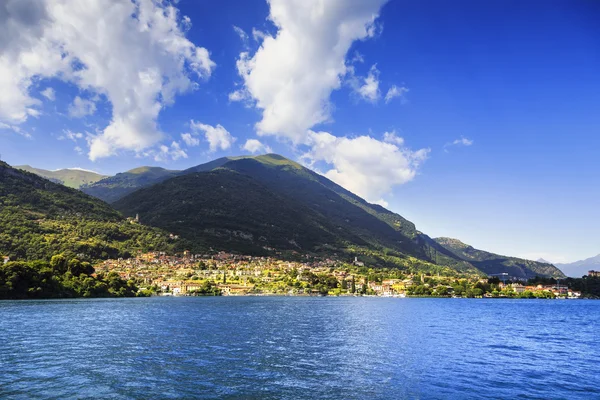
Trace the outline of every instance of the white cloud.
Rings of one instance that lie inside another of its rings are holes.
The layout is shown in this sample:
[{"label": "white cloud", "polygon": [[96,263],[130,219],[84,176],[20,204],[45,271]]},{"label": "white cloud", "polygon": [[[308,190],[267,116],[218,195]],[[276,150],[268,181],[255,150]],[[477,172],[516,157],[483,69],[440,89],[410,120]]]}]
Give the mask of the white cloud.
[{"label": "white cloud", "polygon": [[376,65],[373,65],[370,70],[366,78],[361,78],[363,79],[363,83],[355,89],[356,93],[364,100],[370,102],[375,103],[379,100],[380,96],[379,83],[379,72],[376,67]]},{"label": "white cloud", "polygon": [[93,115],[96,111],[96,105],[93,101],[84,99],[76,95],[72,104],[68,108],[68,112],[71,117],[77,118],[81,118],[88,115]]},{"label": "white cloud", "polygon": [[218,150],[225,150],[229,149],[236,140],[222,125],[218,124],[216,127],[191,120],[190,126],[195,132],[202,131],[204,134],[206,139],[209,143],[209,148],[210,152],[214,152]]},{"label": "white cloud", "polygon": [[447,148],[453,146],[468,146],[466,147],[473,145],[474,141],[461,136],[461,138],[457,139],[452,142],[446,144],[444,147],[445,152],[449,152]]},{"label": "white cloud", "polygon": [[40,94],[47,98],[48,100],[53,101],[55,100],[55,92],[53,88],[49,87],[47,87],[47,88],[40,92]]},{"label": "white cloud", "polygon": [[209,77],[215,65],[206,49],[196,46],[185,37],[185,30],[189,28],[190,18],[181,19],[177,10],[170,2],[147,0],[116,0],[108,2],[101,0],[6,0],[0,3],[0,120],[16,124],[24,122],[28,117],[39,113],[40,101],[30,96],[29,91],[34,81],[43,78],[56,78],[70,82],[82,89],[100,95],[112,105],[112,119],[104,130],[89,140],[89,156],[91,160],[112,155],[122,149],[138,152],[155,144],[163,137],[156,124],[160,110],[174,102],[175,95],[195,88],[192,75],[202,78]]},{"label": "white cloud", "polygon": [[5,124],[7,123],[0,122],[0,130],[11,130],[16,133],[25,137],[26,138],[30,139],[32,138],[30,134],[22,130],[19,126],[10,124]]},{"label": "white cloud", "polygon": [[234,102],[243,101],[248,99],[248,94],[245,90],[241,89],[243,90],[237,90],[233,92],[230,93],[228,97],[230,102]]},{"label": "white cloud", "polygon": [[62,135],[58,137],[58,140],[71,140],[75,142],[79,141],[78,140],[83,138],[84,136],[82,133],[78,132],[74,132],[70,130],[66,129],[65,128]]},{"label": "white cloud", "polygon": [[[80,146],[76,146],[74,149],[77,154],[81,155],[85,152],[83,150]],[[77,169],[75,168],[70,168],[73,169]]]},{"label": "white cloud", "polygon": [[[97,174],[101,174],[98,172],[93,170],[81,168],[82,167],[72,167],[68,168],[65,169],[69,170],[80,171],[86,172],[89,172]],[[57,171],[56,169],[55,171]]]},{"label": "white cloud", "polygon": [[258,42],[262,41],[268,35],[264,32],[253,28],[252,31],[252,35],[254,40]]},{"label": "white cloud", "polygon": [[369,136],[361,136],[353,138],[336,137],[326,132],[317,132],[309,131],[311,149],[301,157],[311,165],[320,161],[330,164],[332,168],[325,172],[325,176],[352,192],[371,202],[386,204],[382,197],[391,191],[393,186],[409,182],[416,176],[419,166],[427,159],[430,149],[423,149],[413,151],[399,144],[399,137],[394,139],[396,143],[391,143],[378,140]]},{"label": "white cloud", "polygon": [[164,145],[160,145],[158,151],[151,151],[146,155],[153,155],[155,161],[160,162],[164,162],[170,160],[177,160],[181,158],[188,158],[187,154],[180,146],[178,142],[173,141],[170,146]]},{"label": "white cloud", "polygon": [[197,138],[193,137],[191,133],[184,133],[180,135],[182,139],[186,144],[187,146],[192,147],[197,146],[200,144],[200,140]]},{"label": "white cloud", "polygon": [[473,140],[468,139],[464,137],[459,138],[461,139],[457,139],[451,143],[453,144],[451,145],[457,145],[470,146],[474,143]]},{"label": "white cloud", "polygon": [[385,132],[383,137],[384,141],[384,142],[389,143],[395,144],[400,146],[404,145],[404,139],[401,137],[397,136],[396,131],[391,131],[393,132]]},{"label": "white cloud", "polygon": [[347,71],[345,60],[348,50],[354,41],[371,37],[375,34],[374,23],[385,0],[270,0],[270,19],[278,29],[275,37],[265,34],[261,46],[253,56],[244,51],[237,62],[237,68],[247,91],[255,102],[256,107],[262,110],[262,119],[256,126],[259,135],[274,135],[285,138],[295,143],[304,143],[307,139],[307,130],[315,125],[329,120],[332,107],[329,101],[330,93],[341,86],[341,78]]},{"label": "white cloud", "polygon": [[248,139],[242,147],[241,145],[241,149],[245,150],[253,154],[258,153],[272,153],[272,149],[268,146],[264,145],[263,143],[256,139]]},{"label": "white cloud", "polygon": [[233,28],[235,32],[240,38],[244,44],[246,46],[249,39],[249,38],[248,34],[242,29],[239,27],[234,25]]},{"label": "white cloud", "polygon": [[405,95],[405,94],[409,92],[409,89],[405,87],[399,87],[393,84],[387,92],[385,98],[385,102],[388,103],[393,99],[397,97],[401,98],[400,99],[402,104],[406,103],[407,101]]}]

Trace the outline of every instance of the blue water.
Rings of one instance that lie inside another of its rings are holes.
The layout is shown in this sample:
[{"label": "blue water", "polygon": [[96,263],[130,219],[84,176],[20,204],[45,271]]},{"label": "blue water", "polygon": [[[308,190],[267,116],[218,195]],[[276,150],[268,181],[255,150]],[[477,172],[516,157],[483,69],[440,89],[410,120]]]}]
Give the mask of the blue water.
[{"label": "blue water", "polygon": [[168,298],[0,302],[0,398],[64,399],[75,398],[146,399],[150,398],[311,399],[600,399],[600,301],[338,298],[264,297],[223,297],[219,298]]}]

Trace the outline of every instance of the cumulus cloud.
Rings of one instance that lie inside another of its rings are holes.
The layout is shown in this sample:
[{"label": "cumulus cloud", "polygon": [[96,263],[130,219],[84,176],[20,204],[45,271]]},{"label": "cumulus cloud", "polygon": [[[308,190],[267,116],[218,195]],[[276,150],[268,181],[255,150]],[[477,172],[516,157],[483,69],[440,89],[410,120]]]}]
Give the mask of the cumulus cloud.
[{"label": "cumulus cloud", "polygon": [[200,144],[200,140],[199,139],[194,137],[191,133],[184,133],[180,135],[182,139],[186,144],[187,146],[192,147],[197,146]]},{"label": "cumulus cloud", "polygon": [[243,101],[248,99],[248,95],[246,91],[242,89],[243,90],[237,90],[233,92],[230,93],[228,97],[230,102],[234,102]]},{"label": "cumulus cloud", "polygon": [[401,103],[403,104],[407,102],[405,95],[405,94],[409,92],[409,89],[405,87],[399,87],[395,85],[392,85],[388,90],[385,97],[385,103],[389,103],[392,100],[397,97],[400,98]]},{"label": "cumulus cloud", "polygon": [[178,142],[173,141],[170,146],[164,145],[159,146],[159,151],[152,151],[147,155],[152,155],[155,161],[160,162],[165,162],[169,160],[177,160],[181,158],[188,158],[187,154],[180,146]]},{"label": "cumulus cloud", "polygon": [[57,78],[74,84],[81,89],[99,95],[112,105],[111,123],[89,140],[89,156],[91,160],[112,155],[122,149],[138,152],[155,144],[163,137],[157,126],[157,118],[162,109],[173,102],[176,95],[196,87],[193,78],[208,78],[215,66],[207,50],[192,43],[184,35],[190,24],[189,18],[180,18],[178,11],[170,2],[147,0],[116,0],[109,2],[102,0],[45,0],[6,0],[0,3],[0,121],[16,124],[22,123],[30,116],[39,115],[40,100],[31,97],[29,91],[34,81],[41,78]]},{"label": "cumulus cloud", "polygon": [[40,92],[40,94],[44,96],[46,98],[51,101],[54,101],[55,99],[55,92],[53,88],[49,87],[47,87],[47,88]]},{"label": "cumulus cloud", "polygon": [[404,139],[401,137],[397,136],[396,132],[394,131],[390,131],[392,132],[385,132],[383,136],[383,138],[384,142],[389,143],[395,144],[400,146],[404,145]]},{"label": "cumulus cloud", "polygon": [[350,47],[354,41],[369,38],[377,33],[374,25],[380,9],[386,0],[270,0],[270,19],[278,29],[275,37],[265,33],[261,46],[254,55],[243,51],[237,62],[237,68],[248,94],[255,102],[256,107],[262,110],[262,119],[256,126],[259,135],[275,135],[297,143],[304,143],[308,138],[307,131],[315,125],[329,120],[332,107],[329,100],[331,92],[341,87],[341,78],[348,72],[345,58]]},{"label": "cumulus cloud", "polygon": [[353,138],[337,137],[325,132],[317,132],[309,131],[309,140],[311,149],[302,156],[303,160],[307,161],[310,166],[321,161],[332,167],[323,174],[328,178],[354,193],[371,202],[386,204],[382,197],[390,192],[393,186],[409,182],[416,176],[419,166],[427,159],[430,149],[422,149],[413,151],[403,146],[401,140],[394,135],[388,135],[388,140],[393,138],[393,142],[381,141],[369,136],[361,136]]},{"label": "cumulus cloud", "polygon": [[68,108],[68,112],[70,116],[76,118],[80,118],[84,117],[88,115],[93,115],[96,111],[96,105],[93,101],[84,99],[78,96],[76,96],[73,101],[73,102]]},{"label": "cumulus cloud", "polygon": [[229,149],[236,140],[222,125],[218,124],[216,127],[191,120],[190,126],[194,132],[203,132],[206,139],[209,143],[209,151],[214,152],[218,150],[225,150]]},{"label": "cumulus cloud", "polygon": [[380,96],[379,83],[379,72],[376,67],[376,65],[373,65],[370,70],[366,78],[360,78],[364,81],[355,88],[355,92],[364,100],[370,102],[375,103],[379,100]]},{"label": "cumulus cloud", "polygon": [[268,35],[264,32],[253,28],[252,31],[252,35],[254,40],[258,42],[262,41]]},{"label": "cumulus cloud", "polygon": [[256,139],[248,139],[241,148],[242,149],[249,152],[253,154],[258,153],[271,153],[272,149],[268,146],[264,145],[263,143]]}]

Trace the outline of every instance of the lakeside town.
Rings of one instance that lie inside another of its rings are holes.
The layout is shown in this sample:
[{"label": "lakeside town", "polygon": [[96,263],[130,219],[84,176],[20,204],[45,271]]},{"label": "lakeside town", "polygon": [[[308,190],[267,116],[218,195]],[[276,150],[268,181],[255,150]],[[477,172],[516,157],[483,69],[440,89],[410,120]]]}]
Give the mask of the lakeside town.
[{"label": "lakeside town", "polygon": [[515,280],[502,282],[499,278],[476,275],[446,276],[410,273],[404,270],[388,268],[370,268],[355,258],[353,262],[307,256],[301,261],[289,261],[268,257],[243,256],[221,252],[214,254],[193,254],[186,251],[181,255],[175,256],[160,252],[139,253],[133,258],[107,260],[95,266],[96,274],[117,274],[122,278],[135,284],[139,289],[139,295],[185,296],[202,295],[322,295],[344,296],[419,297],[431,296],[435,297],[538,298],[580,298],[582,293],[557,282],[551,284],[527,284]]}]

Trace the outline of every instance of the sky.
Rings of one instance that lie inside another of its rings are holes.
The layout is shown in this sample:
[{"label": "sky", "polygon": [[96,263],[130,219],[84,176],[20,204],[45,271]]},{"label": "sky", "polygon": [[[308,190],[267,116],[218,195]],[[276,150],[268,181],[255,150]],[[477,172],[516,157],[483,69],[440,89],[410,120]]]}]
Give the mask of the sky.
[{"label": "sky", "polygon": [[46,169],[77,167],[113,175],[145,164],[180,170],[227,155],[278,153],[304,164],[371,202],[381,204],[414,222],[419,230],[431,236],[452,236],[478,248],[508,255],[566,263],[600,254],[600,73],[600,3],[592,0],[492,1],[310,0],[182,0],[178,1],[124,0],[5,0],[0,3],[0,158],[12,165],[26,164]]}]

